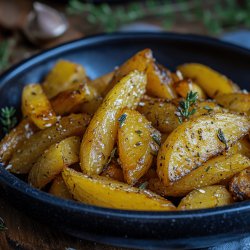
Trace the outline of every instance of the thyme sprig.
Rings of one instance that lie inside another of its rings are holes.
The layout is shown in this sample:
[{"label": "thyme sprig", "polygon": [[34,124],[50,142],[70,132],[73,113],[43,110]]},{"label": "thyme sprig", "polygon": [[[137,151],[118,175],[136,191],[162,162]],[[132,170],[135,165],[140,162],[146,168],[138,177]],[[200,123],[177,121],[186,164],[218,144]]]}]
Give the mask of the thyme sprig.
[{"label": "thyme sprig", "polygon": [[102,29],[107,32],[111,32],[117,30],[122,25],[143,19],[155,17],[161,20],[166,29],[171,29],[174,23],[178,22],[180,18],[185,22],[193,23],[194,22],[198,22],[204,25],[207,29],[209,33],[215,34],[219,34],[227,30],[231,30],[238,26],[248,28],[250,27],[250,17],[249,13],[250,9],[250,1],[227,0],[223,1],[212,0],[208,1],[194,0],[187,1],[183,0],[167,1],[154,0],[134,1],[125,5],[113,5],[105,3],[101,4],[86,3],[81,0],[69,0],[68,6],[67,10],[69,14],[85,14],[87,21],[91,24],[101,26]]},{"label": "thyme sprig", "polygon": [[174,113],[177,115],[179,122],[180,123],[181,123],[185,120],[186,120],[192,115],[196,112],[196,109],[191,107],[196,103],[196,102],[198,98],[198,94],[199,93],[190,91],[191,92],[188,92],[186,97],[185,100],[183,100],[179,102],[179,106],[177,107],[177,111]]},{"label": "thyme sprig", "polygon": [[4,133],[8,133],[12,128],[14,128],[17,123],[16,110],[14,107],[4,107],[6,108],[2,108],[0,112],[0,122],[2,126],[3,131]]},{"label": "thyme sprig", "polygon": [[0,71],[1,71],[8,67],[9,63],[10,51],[10,42],[9,40],[5,40],[0,42]]}]

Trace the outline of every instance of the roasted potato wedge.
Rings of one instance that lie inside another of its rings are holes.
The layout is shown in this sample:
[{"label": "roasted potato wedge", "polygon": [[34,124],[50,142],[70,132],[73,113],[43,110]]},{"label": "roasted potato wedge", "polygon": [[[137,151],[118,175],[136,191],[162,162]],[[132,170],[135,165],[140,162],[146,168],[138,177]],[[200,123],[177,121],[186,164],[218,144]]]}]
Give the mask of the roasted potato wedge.
[{"label": "roasted potato wedge", "polygon": [[100,95],[104,97],[105,93],[107,88],[114,76],[114,72],[110,72],[95,79],[90,82],[90,85],[94,87],[98,93]]},{"label": "roasted potato wedge", "polygon": [[40,84],[29,84],[24,87],[22,94],[22,111],[24,116],[28,116],[28,117],[38,128],[43,129],[52,126],[56,121],[56,115],[54,111],[51,106],[51,105],[42,88]]},{"label": "roasted potato wedge", "polygon": [[236,174],[250,166],[250,159],[247,157],[240,154],[234,154],[236,155],[226,156],[222,155],[213,158],[204,163],[203,165],[194,170],[171,185],[165,188],[164,194],[168,196],[183,196],[195,189],[220,183],[225,180],[232,178]]},{"label": "roasted potato wedge", "polygon": [[71,200],[73,199],[71,193],[69,192],[67,187],[61,175],[61,174],[54,179],[51,186],[49,190],[49,193],[56,196],[60,198]]},{"label": "roasted potato wedge", "polygon": [[80,159],[82,171],[90,175],[96,174],[100,174],[107,162],[116,141],[118,128],[118,120],[120,112],[124,107],[134,108],[136,107],[140,99],[145,92],[146,84],[146,78],[145,74],[137,71],[134,71],[120,80],[105,98],[103,102],[94,115],[84,135],[81,146],[80,153]]},{"label": "roasted potato wedge", "polygon": [[6,135],[0,142],[0,162],[7,164],[11,158],[14,152],[23,144],[25,140],[29,139],[38,129],[29,119],[25,118],[18,124],[18,125],[7,134]]},{"label": "roasted potato wedge", "polygon": [[172,86],[173,81],[171,75],[171,74],[168,70],[152,61],[148,63],[148,66],[146,71],[147,77],[147,81],[148,79],[146,90],[147,94],[155,97],[171,99],[176,97],[176,94]]},{"label": "roasted potato wedge", "polygon": [[192,91],[193,92],[197,92],[198,98],[201,99],[206,99],[206,95],[203,89],[192,80],[193,79],[187,78],[174,83],[173,85],[176,92],[180,96],[185,98],[187,96],[188,92]]},{"label": "roasted potato wedge", "polygon": [[80,138],[75,136],[64,139],[58,143],[51,145],[42,155],[33,166],[29,172],[28,181],[32,186],[41,189],[54,179],[58,174],[60,174],[64,167],[79,162]]},{"label": "roasted potato wedge", "polygon": [[240,200],[238,201],[246,200],[250,199],[250,167],[246,169],[245,169],[233,177],[229,185],[229,189],[235,200]]},{"label": "roasted potato wedge", "polygon": [[156,155],[159,149],[159,145],[161,142],[161,134],[157,130],[153,128],[150,122],[142,115],[137,111],[128,109],[124,109],[120,117],[122,118],[124,117],[123,121],[120,125],[118,131],[118,142],[119,156],[121,164],[123,171],[124,177],[127,183],[133,185],[147,172],[151,165],[153,160],[153,156]]},{"label": "roasted potato wedge", "polygon": [[147,68],[149,63],[154,60],[153,58],[152,51],[149,49],[145,49],[141,51],[140,51],[130,58],[118,68],[115,70],[114,75],[111,82],[106,89],[104,93],[104,97],[114,86],[114,85],[118,83],[123,77],[127,75],[132,71],[136,70],[140,72],[145,72]]},{"label": "roasted potato wedge", "polygon": [[94,115],[94,114],[100,106],[102,104],[103,100],[103,98],[102,97],[98,95],[99,96],[97,96],[90,100],[83,103],[82,103],[80,108],[83,113],[88,113],[86,114]]},{"label": "roasted potato wedge", "polygon": [[165,142],[160,148],[157,159],[157,172],[160,178],[166,186],[180,179],[191,171],[204,163],[210,158],[222,152],[248,133],[250,126],[250,122],[248,117],[240,115],[227,113],[218,113],[212,114],[200,116],[183,123],[176,128],[169,136]]},{"label": "roasted potato wedge", "polygon": [[81,83],[87,81],[87,77],[85,71],[85,70],[81,65],[73,63],[69,61],[63,60],[59,60],[55,65],[49,73],[46,78],[42,86],[45,92],[49,99],[55,96],[59,93],[63,91],[78,87],[80,82]]},{"label": "roasted potato wedge", "polygon": [[222,154],[227,155],[231,155],[239,153],[248,157],[249,159],[250,157],[250,142],[247,135],[246,137],[245,135],[245,137],[239,140],[231,147],[226,151]]},{"label": "roasted potato wedge", "polygon": [[66,138],[72,136],[82,136],[86,128],[89,123],[90,117],[85,114],[71,114],[70,116],[64,117],[51,127],[36,133],[27,140],[25,142],[13,155],[10,161],[8,170],[13,173],[20,174],[25,174],[29,172],[33,165],[37,160],[44,152],[45,150],[49,148],[52,144],[57,143]]},{"label": "roasted potato wedge", "polygon": [[99,95],[95,89],[90,84],[84,83],[86,84],[81,84],[78,89],[67,90],[59,93],[58,95],[51,99],[51,104],[53,108],[57,115],[65,115],[67,114],[81,111],[82,109],[81,105],[85,103],[90,102],[94,99],[99,97]]},{"label": "roasted potato wedge", "polygon": [[151,122],[153,126],[161,132],[164,133],[171,133],[179,124],[178,118],[175,113],[176,111],[176,107],[172,102],[167,100],[166,101],[155,99],[157,98],[147,98],[139,102],[137,109],[141,114],[142,114]]},{"label": "roasted potato wedge", "polygon": [[182,74],[185,78],[189,78],[194,79],[194,80],[206,93],[209,97],[214,98],[216,95],[221,94],[233,93],[237,90],[233,82],[223,75],[205,65],[197,63],[189,63],[178,66],[178,69]]},{"label": "roasted potato wedge", "polygon": [[231,204],[233,201],[231,194],[229,192],[224,186],[220,185],[215,185],[213,186],[209,186],[202,188],[194,190],[182,199],[179,205],[178,206],[178,210],[203,209],[206,208],[212,208]]},{"label": "roasted potato wedge", "polygon": [[75,171],[69,168],[65,168],[62,173],[63,178],[69,190],[72,194],[75,199],[82,202],[87,204],[105,207],[121,209],[134,210],[141,210],[164,211],[168,211],[175,210],[174,205],[169,201],[149,191],[144,190],[129,186],[129,185],[104,177],[100,176],[91,176],[91,177]]},{"label": "roasted potato wedge", "polygon": [[217,95],[216,98],[217,103],[224,107],[229,109],[230,110],[238,112],[248,112],[250,109],[250,94],[248,93],[232,93],[230,94],[225,94]]},{"label": "roasted potato wedge", "polygon": [[109,177],[109,178],[122,182],[124,182],[124,178],[122,169],[121,168],[117,162],[116,161],[112,161],[103,171],[101,174],[101,176]]},{"label": "roasted potato wedge", "polygon": [[[142,99],[139,104],[137,110],[147,118],[151,122],[153,126],[161,132],[169,134],[176,128],[180,125],[178,118],[176,114],[178,104],[180,100],[174,100],[172,101],[153,98],[147,98]],[[194,109],[197,111],[191,117],[197,117],[212,112],[217,113],[222,112],[226,112],[218,105],[212,101],[197,101],[194,106]]]}]

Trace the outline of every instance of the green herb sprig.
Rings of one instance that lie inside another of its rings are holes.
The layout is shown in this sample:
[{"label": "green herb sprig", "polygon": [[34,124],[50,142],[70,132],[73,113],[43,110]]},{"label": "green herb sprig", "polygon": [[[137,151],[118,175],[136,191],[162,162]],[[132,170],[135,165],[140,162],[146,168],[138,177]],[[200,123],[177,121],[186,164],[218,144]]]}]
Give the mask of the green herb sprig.
[{"label": "green herb sprig", "polygon": [[10,51],[10,45],[11,45],[9,40],[5,40],[1,42],[0,43],[0,71],[1,71],[8,67],[9,63]]},{"label": "green herb sprig", "polygon": [[182,0],[170,1],[148,0],[119,5],[103,4],[97,4],[85,3],[80,0],[70,0],[67,9],[69,14],[84,14],[88,22],[95,25],[101,26],[103,31],[110,32],[115,31],[119,26],[146,18],[150,18],[154,17],[161,20],[166,29],[170,29],[176,21],[183,20],[183,22],[198,22],[207,28],[208,32],[212,34],[219,34],[227,30],[231,30],[238,26],[248,28],[250,27],[250,1],[227,0],[223,1],[212,0],[208,1],[194,0],[188,1]]},{"label": "green herb sprig", "polygon": [[193,104],[195,104],[198,98],[198,94],[199,93],[190,91],[191,92],[188,92],[186,97],[185,100],[183,100],[179,102],[179,106],[177,107],[177,111],[174,113],[177,115],[179,122],[180,123],[181,123],[185,120],[186,120],[197,111],[196,110],[195,108],[192,108]]},{"label": "green herb sprig", "polygon": [[14,128],[17,123],[16,111],[14,107],[4,107],[6,108],[2,108],[0,112],[0,120],[2,127],[3,131],[5,134],[9,133],[9,131],[13,128]]}]

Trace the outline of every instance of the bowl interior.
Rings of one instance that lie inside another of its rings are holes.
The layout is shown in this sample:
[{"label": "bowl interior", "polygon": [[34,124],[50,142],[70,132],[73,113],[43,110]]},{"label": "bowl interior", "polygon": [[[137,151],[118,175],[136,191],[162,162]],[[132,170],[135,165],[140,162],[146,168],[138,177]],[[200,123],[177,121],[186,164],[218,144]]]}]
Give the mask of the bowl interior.
[{"label": "bowl interior", "polygon": [[[120,65],[127,59],[140,50],[146,48],[151,48],[156,59],[171,70],[175,70],[176,66],[188,62],[196,62],[205,64],[222,73],[230,78],[242,88],[250,90],[250,51],[227,43],[223,43],[213,39],[196,36],[158,33],[143,33],[139,34],[127,33],[117,34],[96,36],[81,40],[76,41],[51,49],[29,59],[13,67],[0,77],[0,108],[7,106],[15,106],[20,112],[20,102],[21,92],[25,84],[41,82],[45,76],[58,59],[66,59],[83,65],[86,69],[87,73],[91,78],[95,78],[105,73],[112,71],[116,66]],[[97,208],[66,202],[50,197],[49,195],[31,188],[26,184],[7,173],[0,167],[3,175],[0,176],[0,180],[9,191],[14,193],[17,188],[23,199],[27,199],[26,195],[32,198],[32,202],[36,198],[43,202],[52,204],[50,209],[57,209],[61,206],[63,206],[61,213],[82,213],[92,212],[96,215],[101,216],[105,213],[117,218],[121,216],[134,219],[136,217],[140,220],[144,219],[145,223],[151,223],[154,218],[161,219],[164,213],[145,213],[131,212],[127,213],[119,211]],[[182,212],[178,215],[173,213],[166,213],[166,219],[180,219],[186,217],[193,218],[198,212]],[[204,211],[200,214],[207,216],[214,214],[222,215],[230,210],[235,212],[233,206],[223,208]],[[243,202],[242,205],[238,204],[235,208],[249,207],[248,203]],[[181,231],[182,224],[181,222],[178,226]],[[52,202],[53,198],[56,202]]]}]

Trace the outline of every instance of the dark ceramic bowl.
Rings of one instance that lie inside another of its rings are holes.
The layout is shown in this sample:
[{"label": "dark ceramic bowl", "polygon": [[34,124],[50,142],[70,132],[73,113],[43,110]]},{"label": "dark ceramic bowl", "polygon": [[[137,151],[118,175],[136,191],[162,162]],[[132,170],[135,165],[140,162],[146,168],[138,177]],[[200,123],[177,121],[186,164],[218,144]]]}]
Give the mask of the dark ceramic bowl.
[{"label": "dark ceramic bowl", "polygon": [[[6,171],[4,167],[0,166],[0,184],[10,202],[19,209],[27,213],[31,216],[52,226],[56,226],[66,232],[77,237],[115,245],[146,249],[187,248],[194,248],[210,246],[242,237],[250,232],[250,202],[242,202],[229,206],[212,209],[180,212],[140,212],[116,210],[86,205],[57,198],[31,187],[26,183]],[[58,59],[62,58],[71,60],[84,65],[90,77],[94,78],[109,71],[113,70],[115,66],[119,65],[136,52],[147,47],[151,48],[158,61],[173,70],[179,64],[187,62],[199,62],[210,66],[226,75],[242,87],[249,90],[250,78],[250,51],[218,40],[200,36],[160,33],[141,33],[137,34],[129,33],[116,34],[95,36],[71,42],[49,50],[24,61],[10,69],[0,77],[0,107],[11,105],[20,108],[20,97],[23,86],[28,83],[39,82]]]}]

